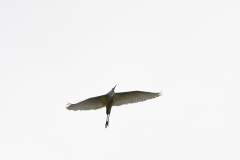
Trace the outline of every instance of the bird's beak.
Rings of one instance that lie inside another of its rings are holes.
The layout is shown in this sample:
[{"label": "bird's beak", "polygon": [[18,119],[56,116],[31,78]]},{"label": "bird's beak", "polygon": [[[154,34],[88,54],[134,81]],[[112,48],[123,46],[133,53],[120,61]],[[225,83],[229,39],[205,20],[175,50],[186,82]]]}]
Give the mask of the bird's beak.
[{"label": "bird's beak", "polygon": [[116,86],[112,89],[114,90],[117,85],[114,85]]}]

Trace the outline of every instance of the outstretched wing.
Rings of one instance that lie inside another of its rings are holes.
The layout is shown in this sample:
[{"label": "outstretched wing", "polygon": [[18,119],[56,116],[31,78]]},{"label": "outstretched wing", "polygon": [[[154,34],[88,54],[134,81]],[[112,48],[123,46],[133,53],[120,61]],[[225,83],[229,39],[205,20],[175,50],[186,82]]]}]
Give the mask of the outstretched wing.
[{"label": "outstretched wing", "polygon": [[115,98],[113,104],[113,106],[120,106],[125,104],[136,103],[143,101],[147,101],[146,100],[155,98],[161,96],[161,93],[155,93],[139,91],[134,91],[130,92],[125,92],[117,93],[115,94]]},{"label": "outstretched wing", "polygon": [[101,96],[90,98],[75,104],[70,104],[67,108],[68,110],[72,110],[76,111],[77,110],[94,110],[102,108],[106,105],[106,97],[107,96],[103,95]]}]

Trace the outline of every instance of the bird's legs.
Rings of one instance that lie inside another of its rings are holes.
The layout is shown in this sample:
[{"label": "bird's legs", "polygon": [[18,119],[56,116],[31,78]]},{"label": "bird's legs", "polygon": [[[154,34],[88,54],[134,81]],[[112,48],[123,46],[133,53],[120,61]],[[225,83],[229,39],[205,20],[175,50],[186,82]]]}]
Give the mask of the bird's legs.
[{"label": "bird's legs", "polygon": [[111,115],[107,115],[106,124],[105,123],[105,128],[107,128],[109,124],[109,116]]}]

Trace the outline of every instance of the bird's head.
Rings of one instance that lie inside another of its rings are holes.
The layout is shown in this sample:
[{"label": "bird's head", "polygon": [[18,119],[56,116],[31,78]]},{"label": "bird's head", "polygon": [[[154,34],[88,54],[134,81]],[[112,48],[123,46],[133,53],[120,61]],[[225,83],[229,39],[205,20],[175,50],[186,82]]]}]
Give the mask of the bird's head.
[{"label": "bird's head", "polygon": [[114,94],[114,90],[116,86],[115,84],[115,87],[112,88],[108,93],[108,94],[113,95]]}]

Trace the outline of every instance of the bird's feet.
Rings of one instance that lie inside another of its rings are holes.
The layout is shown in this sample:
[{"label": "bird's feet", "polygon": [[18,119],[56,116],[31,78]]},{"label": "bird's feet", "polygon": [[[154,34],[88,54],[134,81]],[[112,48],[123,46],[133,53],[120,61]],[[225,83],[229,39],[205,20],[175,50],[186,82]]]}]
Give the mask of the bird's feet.
[{"label": "bird's feet", "polygon": [[109,124],[108,120],[107,122],[106,120],[105,128],[107,128]]}]

